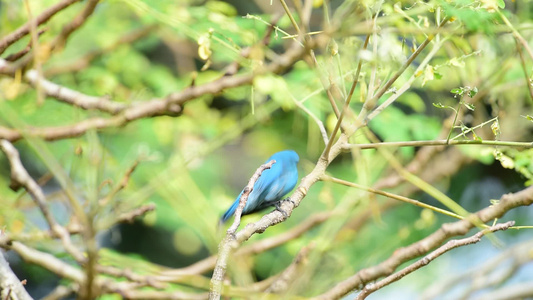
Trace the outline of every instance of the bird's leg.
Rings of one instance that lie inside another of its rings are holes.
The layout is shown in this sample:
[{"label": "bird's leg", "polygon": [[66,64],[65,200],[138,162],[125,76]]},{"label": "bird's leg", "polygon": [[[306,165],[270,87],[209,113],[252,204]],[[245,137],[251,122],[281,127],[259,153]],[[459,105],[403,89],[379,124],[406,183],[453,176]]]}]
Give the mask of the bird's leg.
[{"label": "bird's leg", "polygon": [[292,203],[294,208],[297,205],[289,198],[291,197],[287,197],[287,198],[278,201],[274,204],[275,206],[277,211],[278,210],[283,215],[285,219],[288,218],[288,214],[282,209],[281,208],[281,204],[286,201],[288,201]]}]

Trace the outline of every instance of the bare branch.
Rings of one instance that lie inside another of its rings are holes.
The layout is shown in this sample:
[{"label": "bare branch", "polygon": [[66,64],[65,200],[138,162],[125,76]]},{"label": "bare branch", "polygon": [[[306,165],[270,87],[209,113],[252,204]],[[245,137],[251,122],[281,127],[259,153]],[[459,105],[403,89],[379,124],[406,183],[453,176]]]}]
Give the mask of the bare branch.
[{"label": "bare branch", "polygon": [[52,43],[52,48],[62,48],[66,42],[68,38],[72,33],[83,25],[88,18],[94,11],[99,0],[88,0],[86,5],[82,12],[77,15],[71,22],[64,26],[60,34],[56,37]]},{"label": "bare branch", "polygon": [[[358,288],[370,282],[379,278],[393,273],[396,268],[403,263],[418,256],[422,253],[425,253],[441,244],[447,239],[451,237],[465,234],[475,226],[468,218],[467,219],[451,223],[443,224],[440,229],[423,239],[406,247],[399,249],[389,258],[378,265],[361,270],[354,275],[339,283],[333,288],[319,296],[320,299],[337,299]],[[503,195],[498,204],[488,207],[477,212],[475,215],[483,223],[502,216],[508,211],[519,206],[527,206],[533,204],[533,186],[516,193]]]},{"label": "bare branch", "polygon": [[54,83],[44,78],[35,70],[29,70],[24,77],[27,81],[35,87],[39,86],[48,96],[53,97],[58,100],[86,110],[95,109],[112,114],[116,114],[124,110],[128,105],[128,104],[111,101],[106,97],[96,97],[87,95],[60,85]]},{"label": "bare branch", "polygon": [[[223,77],[203,85],[189,87],[180,92],[170,94],[164,99],[154,99],[129,106],[123,107],[119,104],[96,103],[102,99],[89,96],[78,98],[79,94],[70,90],[66,93],[64,88],[58,89],[57,85],[47,85],[51,90],[46,90],[44,85],[43,92],[61,96],[60,100],[68,95],[68,102],[94,108],[98,107],[110,112],[121,109],[120,113],[112,117],[106,118],[97,117],[87,119],[75,124],[63,126],[39,128],[15,129],[0,126],[0,139],[5,139],[13,142],[21,139],[26,135],[37,137],[50,141],[80,136],[92,129],[103,129],[113,127],[119,127],[138,119],[164,115],[176,116],[180,114],[185,103],[203,95],[219,93],[228,88],[251,84],[256,76],[268,73],[280,73],[288,68],[309,50],[294,43],[289,50],[275,61],[263,68],[259,69],[253,73]],[[0,59],[0,72],[11,67],[5,60]]]},{"label": "bare branch", "polygon": [[[33,41],[31,40],[30,40],[25,48],[21,50],[18,52],[11,54],[4,59],[7,61],[11,61],[11,62],[15,61],[19,59],[28,53],[32,49],[32,45]],[[37,33],[37,37],[38,37],[43,34],[46,30],[47,29],[40,29]]]},{"label": "bare branch", "polygon": [[372,143],[370,144],[347,144],[343,145],[343,150],[348,151],[352,149],[375,149],[381,147],[411,147],[432,146],[455,145],[483,145],[502,146],[515,147],[528,148],[528,149],[533,147],[533,142],[514,142],[510,141],[488,140],[432,140],[434,141],[429,140],[427,141],[417,141],[395,142]]},{"label": "bare branch", "polygon": [[220,299],[222,287],[222,282],[226,271],[227,263],[231,250],[237,246],[235,242],[235,233],[240,224],[241,216],[243,210],[246,204],[248,197],[253,190],[254,185],[264,171],[271,168],[276,161],[272,160],[267,163],[260,166],[253,175],[244,189],[239,201],[239,204],[235,212],[234,222],[227,231],[226,236],[219,246],[219,253],[211,281],[211,287],[209,295],[209,299]]},{"label": "bare branch", "polygon": [[33,263],[37,265],[41,266],[63,278],[69,279],[76,282],[80,284],[85,281],[85,275],[83,271],[68,264],[62,261],[54,256],[50,254],[39,251],[29,247],[19,242],[13,242],[9,247],[9,249],[13,250],[19,254],[26,262]]},{"label": "bare branch", "polygon": [[111,199],[118,193],[127,186],[131,176],[137,167],[139,163],[139,160],[136,160],[126,171],[123,177],[120,181],[104,198],[99,200],[99,206],[103,206],[110,202]]},{"label": "bare branch", "polygon": [[22,300],[31,300],[33,299],[27,292],[21,282],[13,272],[9,266],[9,264],[4,257],[2,252],[0,250],[0,299],[5,300],[13,300],[17,299]]},{"label": "bare branch", "polygon": [[118,217],[115,222],[126,223],[133,223],[134,219],[147,213],[148,212],[155,210],[156,207],[155,204],[147,204],[129,212],[124,213],[118,216]]},{"label": "bare branch", "polygon": [[56,222],[49,210],[46,204],[46,198],[41,188],[30,176],[20,161],[19,153],[11,143],[5,140],[0,140],[0,147],[7,157],[11,166],[12,187],[18,187],[23,186],[28,192],[39,207],[45,218],[50,228],[54,235],[60,238],[66,250],[79,262],[81,262],[85,260],[84,256],[80,252],[72,243],[70,236],[67,230]]},{"label": "bare branch", "polygon": [[[16,30],[11,33],[0,40],[0,55],[11,45],[29,33],[31,29],[31,25],[32,21],[30,20]],[[47,9],[34,19],[34,22],[38,25],[45,23],[53,16],[57,13],[61,11],[80,0],[63,0],[52,6]]]},{"label": "bare branch", "polygon": [[506,249],[494,257],[484,261],[477,266],[461,274],[450,276],[439,281],[438,284],[434,284],[424,291],[419,299],[426,300],[433,299],[438,296],[443,296],[454,287],[457,285],[466,283],[464,291],[460,294],[465,298],[471,297],[472,294],[483,290],[488,291],[491,287],[495,288],[503,286],[506,281],[513,275],[520,270],[522,266],[532,261],[533,257],[527,251],[533,247],[533,240],[529,240],[512,246]]},{"label": "bare branch", "polygon": [[405,276],[427,265],[436,258],[453,249],[471,244],[478,243],[485,234],[496,231],[505,230],[514,225],[515,221],[511,221],[504,223],[495,225],[481,231],[470,237],[458,240],[451,240],[416,262],[395,273],[390,275],[374,284],[367,284],[359,294],[356,299],[365,299],[372,293],[394,282],[399,280]]},{"label": "bare branch", "polygon": [[[329,219],[333,214],[330,212],[321,212],[311,216],[297,226],[277,236],[262,239],[252,244],[244,246],[236,251],[234,255],[238,257],[254,254],[258,254],[272,249],[298,238],[309,230]],[[205,273],[213,269],[216,263],[217,255],[213,255],[187,267],[173,270],[168,270],[161,272],[162,280],[167,281],[171,281],[175,278],[188,274],[200,274]]]}]

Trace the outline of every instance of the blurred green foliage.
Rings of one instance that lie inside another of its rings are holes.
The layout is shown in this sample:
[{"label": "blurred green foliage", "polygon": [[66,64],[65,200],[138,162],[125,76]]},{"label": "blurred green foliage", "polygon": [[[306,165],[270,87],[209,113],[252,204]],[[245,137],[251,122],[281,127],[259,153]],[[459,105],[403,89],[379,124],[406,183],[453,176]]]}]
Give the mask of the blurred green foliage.
[{"label": "blurred green foliage", "polygon": [[[461,29],[462,35],[442,35],[445,45],[404,95],[369,124],[369,129],[383,141],[431,140],[439,138],[443,122],[453,111],[434,107],[433,102],[456,108],[458,102],[449,91],[468,84],[484,90],[486,97],[480,104],[481,122],[503,113],[514,116],[528,98],[526,87],[509,88],[524,78],[514,39],[503,26],[499,16],[482,8],[480,1],[403,1],[399,4],[383,3],[380,27],[400,30],[377,35],[378,50],[359,53],[365,36],[352,34],[349,25],[361,21],[352,16],[332,37],[337,52],[317,49],[318,69],[301,60],[284,74],[258,76],[253,85],[229,89],[218,95],[206,95],[187,103],[180,117],[154,117],[70,139],[39,144],[21,140],[16,145],[22,155],[22,161],[37,180],[60,170],[49,170],[41,154],[44,146],[72,181],[78,200],[87,206],[91,193],[103,198],[136,161],[141,161],[124,189],[106,206],[97,208],[96,222],[103,222],[120,213],[129,211],[143,203],[154,202],[158,208],[142,219],[143,225],[170,233],[174,254],[167,262],[206,252],[216,253],[222,230],[216,230],[219,216],[235,198],[255,169],[271,154],[282,149],[295,149],[300,155],[300,179],[310,171],[325,146],[314,120],[297,106],[296,100],[324,124],[330,134],[335,120],[322,83],[324,77],[336,86],[341,99],[347,96],[359,58],[366,62],[350,108],[357,114],[368,91],[372,72],[382,82],[386,81],[426,37],[415,30],[435,28],[435,16],[450,15],[455,18],[449,27]],[[107,96],[114,101],[132,103],[163,97],[193,84],[200,85],[223,76],[227,65],[238,60],[242,73],[253,71],[259,62],[274,60],[291,39],[283,39],[283,32],[275,31],[269,48],[260,48],[255,57],[241,58],[241,49],[258,44],[268,29],[269,13],[245,17],[238,14],[238,8],[222,1],[102,1],[84,26],[73,34],[64,50],[56,53],[42,65],[43,74],[74,65],[92,51],[103,51],[84,67],[56,73],[47,78],[55,83],[89,95]],[[250,243],[294,228],[313,213],[343,208],[345,214],[309,231],[300,238],[254,258],[248,279],[240,266],[232,266],[233,276],[243,278],[237,284],[253,279],[264,279],[283,270],[302,247],[314,240],[322,257],[315,257],[312,288],[305,289],[305,295],[314,295],[360,269],[380,262],[399,247],[420,239],[450,219],[416,207],[401,205],[391,213],[379,213],[377,205],[385,201],[362,192],[325,182],[314,185],[301,205],[288,220],[251,239]],[[17,90],[13,93],[0,93],[0,125],[11,127],[25,126],[40,127],[70,125],[92,117],[107,117],[105,113],[80,109],[48,98],[39,106],[36,101],[39,91],[10,78],[1,77],[0,88]],[[8,161],[0,156],[0,225],[14,234],[29,233],[46,228],[30,200],[22,191],[14,192],[9,189]],[[343,154],[328,169],[330,175],[370,186],[386,174],[387,162],[378,151],[366,150],[360,153]],[[2,0],[0,8],[0,37],[26,22],[27,14],[20,1]],[[532,151],[502,150],[518,174],[519,185],[531,183],[533,170]],[[100,256],[108,263],[134,265],[138,271],[154,269],[140,253],[116,253],[104,248]],[[76,15],[83,3],[77,3],[48,22],[39,43],[47,43]],[[375,1],[347,1],[336,8],[336,14],[349,13],[350,7],[359,18],[370,19],[377,8]],[[513,128],[530,129],[532,124],[523,117],[502,125],[504,139],[532,138],[530,134],[512,135]],[[465,146],[463,152],[485,163],[494,163],[494,155],[489,147]],[[45,183],[50,203],[66,204],[56,180]],[[144,37],[131,43],[115,44],[125,34],[151,26],[155,28]],[[367,226],[353,230],[343,225],[368,210],[373,211]],[[208,70],[200,70],[206,63],[196,53],[201,36],[210,41],[203,44],[212,53]],[[505,10],[505,14],[519,24],[528,23],[531,12]],[[413,158],[417,150],[405,147],[393,152],[402,164]],[[36,15],[57,1],[30,1],[32,15]],[[392,87],[397,90],[407,81],[421,61],[417,60]],[[27,36],[8,49],[7,54],[16,52],[25,47],[29,40]],[[33,242],[60,256],[62,250],[38,240]],[[289,19],[285,15],[276,25],[292,33]],[[351,142],[368,143],[370,138],[359,131]],[[258,214],[244,217],[244,224],[260,219]],[[396,91],[390,90],[380,99],[379,104]],[[91,185],[90,175],[97,173],[97,181]],[[8,116],[6,108],[17,113]],[[465,122],[470,128],[479,124]],[[301,286],[309,286],[304,278]]]}]

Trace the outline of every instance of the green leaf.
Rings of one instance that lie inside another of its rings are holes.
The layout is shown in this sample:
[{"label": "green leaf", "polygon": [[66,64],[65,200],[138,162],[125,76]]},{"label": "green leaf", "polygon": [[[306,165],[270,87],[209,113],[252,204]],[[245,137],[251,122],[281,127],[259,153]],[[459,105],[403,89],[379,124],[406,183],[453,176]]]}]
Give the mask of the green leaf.
[{"label": "green leaf", "polygon": [[461,88],[453,88],[450,92],[453,94],[462,95],[463,93],[463,89]]},{"label": "green leaf", "polygon": [[496,0],[497,4],[500,9],[504,9],[505,8],[505,4],[504,0]]},{"label": "green leaf", "polygon": [[468,94],[470,98],[474,97],[478,92],[478,91],[477,87],[475,87],[469,91]]},{"label": "green leaf", "polygon": [[533,122],[533,116],[529,115],[524,115],[526,116],[520,116],[528,120]]},{"label": "green leaf", "polygon": [[482,141],[482,138],[477,135],[473,130],[472,132],[474,140]]},{"label": "green leaf", "polygon": [[473,111],[475,110],[475,106],[473,104],[469,103],[463,103],[466,108],[472,111]]}]

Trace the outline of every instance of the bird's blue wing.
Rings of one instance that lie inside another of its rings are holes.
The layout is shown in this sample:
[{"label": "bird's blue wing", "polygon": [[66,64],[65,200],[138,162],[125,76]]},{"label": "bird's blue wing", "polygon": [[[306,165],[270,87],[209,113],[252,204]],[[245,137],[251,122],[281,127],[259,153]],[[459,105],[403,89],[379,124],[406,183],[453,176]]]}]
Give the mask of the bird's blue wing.
[{"label": "bird's blue wing", "polygon": [[[271,193],[270,187],[276,187],[277,185],[276,181],[279,180],[282,170],[281,163],[274,163],[272,167],[264,171],[254,185],[254,187],[248,198],[244,209],[243,210],[243,214],[249,214],[259,209],[264,201],[267,194]],[[244,191],[243,189],[231,206],[223,215],[221,221],[225,222],[234,215],[239,203],[241,197]]]},{"label": "bird's blue wing", "polygon": [[283,170],[281,162],[275,162],[271,168],[264,171],[256,182],[248,200],[245,209],[246,213],[250,213],[256,211],[262,204],[268,196],[270,193],[271,195],[273,189],[277,189],[279,185],[279,180]]},{"label": "bird's blue wing", "polygon": [[[294,151],[281,151],[270,157],[266,162],[268,162],[273,159],[276,161],[271,168],[264,171],[256,182],[252,191],[249,196],[243,211],[243,215],[252,213],[261,210],[278,202],[281,198],[293,189],[297,182],[298,178],[298,172],[296,167],[299,157]],[[228,210],[223,214],[221,221],[225,223],[235,212],[244,190],[243,190],[236,199]]]},{"label": "bird's blue wing", "polygon": [[267,194],[265,195],[263,203],[263,207],[271,206],[276,202],[282,199],[281,198],[292,190],[296,184],[298,177],[297,169],[285,166],[277,180],[272,184]]}]

